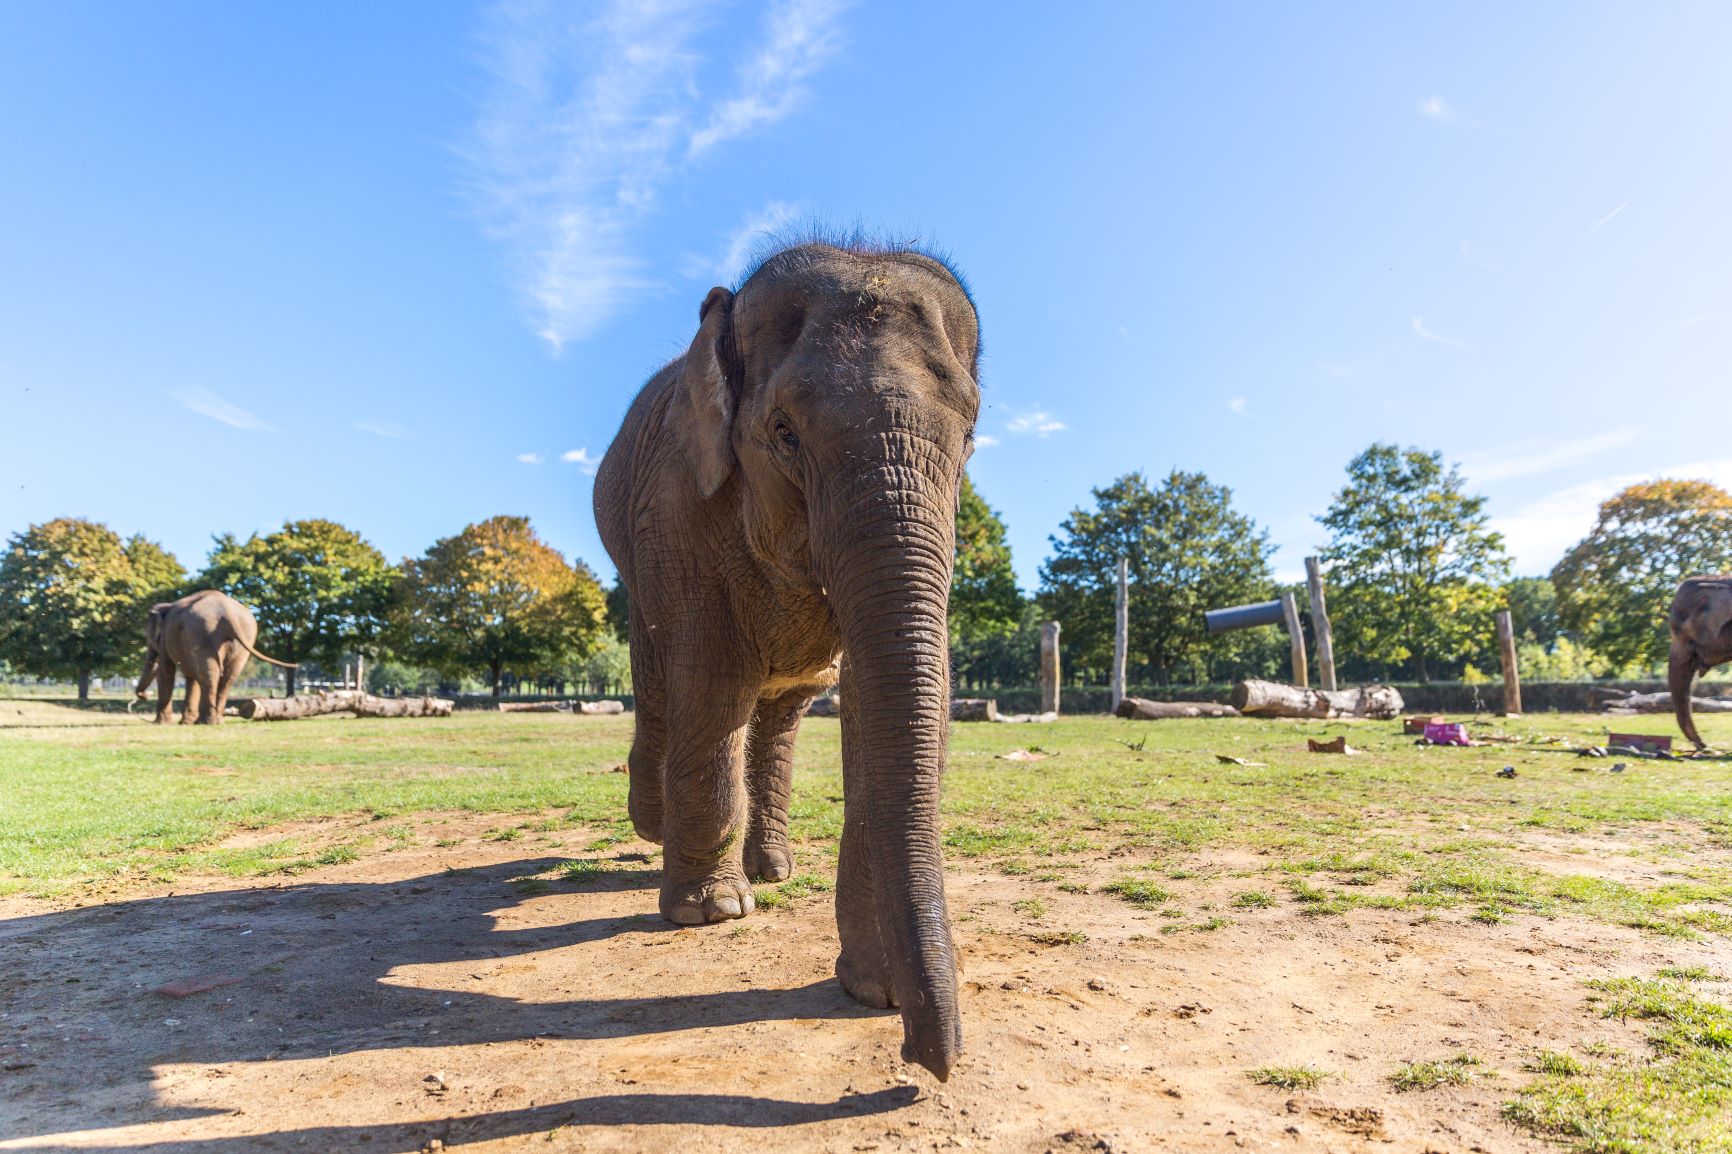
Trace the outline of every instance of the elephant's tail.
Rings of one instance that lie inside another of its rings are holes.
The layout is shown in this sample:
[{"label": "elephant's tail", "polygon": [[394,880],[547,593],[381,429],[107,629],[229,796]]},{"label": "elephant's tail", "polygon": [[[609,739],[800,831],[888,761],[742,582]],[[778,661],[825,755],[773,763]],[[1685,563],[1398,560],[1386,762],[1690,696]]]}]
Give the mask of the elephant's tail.
[{"label": "elephant's tail", "polygon": [[234,639],[252,656],[262,661],[281,667],[291,669],[298,668],[298,663],[285,662],[268,656],[260,652],[238,636]]}]

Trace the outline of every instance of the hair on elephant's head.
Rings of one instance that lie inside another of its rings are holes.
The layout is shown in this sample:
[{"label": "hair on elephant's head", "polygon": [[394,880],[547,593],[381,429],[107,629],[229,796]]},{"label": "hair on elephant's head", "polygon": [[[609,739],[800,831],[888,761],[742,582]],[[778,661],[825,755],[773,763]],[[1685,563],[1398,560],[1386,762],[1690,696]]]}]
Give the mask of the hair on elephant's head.
[{"label": "hair on elephant's head", "polygon": [[1668,684],[1680,730],[1699,748],[1704,746],[1693,720],[1690,695],[1694,676],[1732,659],[1732,575],[1688,577],[1681,583],[1675,595],[1670,614],[1670,643]]},{"label": "hair on elephant's head", "polygon": [[135,696],[142,700],[147,694],[147,687],[156,676],[159,662],[162,658],[162,632],[165,616],[172,606],[166,603],[153,606],[147,615],[145,629],[146,645],[143,671],[135,689]]},{"label": "hair on elephant's head", "polygon": [[700,331],[687,354],[667,417],[699,492],[712,501],[735,501],[752,553],[770,570],[821,593],[839,630],[847,665],[843,715],[861,742],[876,912],[905,1025],[904,1055],[945,1077],[961,1048],[953,953],[944,900],[937,804],[948,722],[947,606],[953,557],[955,504],[979,409],[979,328],[975,306],[957,274],[940,260],[909,248],[809,242],[770,255],[733,292],[717,287],[703,301]]}]

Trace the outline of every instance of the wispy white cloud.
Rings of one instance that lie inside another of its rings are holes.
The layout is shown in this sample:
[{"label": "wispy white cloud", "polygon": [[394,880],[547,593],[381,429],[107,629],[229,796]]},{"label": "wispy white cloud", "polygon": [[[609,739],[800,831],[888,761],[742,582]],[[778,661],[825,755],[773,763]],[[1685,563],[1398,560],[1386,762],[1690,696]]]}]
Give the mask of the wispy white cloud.
[{"label": "wispy white cloud", "polygon": [[801,217],[803,211],[800,205],[773,200],[748,216],[729,236],[720,258],[697,269],[699,275],[729,283],[738,278],[752,257],[758,245]]},{"label": "wispy white cloud", "polygon": [[976,435],[975,444],[977,448],[988,448],[1001,444],[1000,438],[986,434]]},{"label": "wispy white cloud", "polygon": [[521,463],[529,465],[539,465],[542,461],[542,457],[540,453],[536,452],[526,452],[517,455],[515,459]]},{"label": "wispy white cloud", "polygon": [[1452,346],[1459,346],[1461,342],[1444,337],[1430,329],[1425,323],[1422,317],[1413,316],[1410,321],[1412,332],[1417,336],[1425,340]]},{"label": "wispy white cloud", "polygon": [[1232,413],[1238,416],[1247,416],[1248,402],[1246,398],[1242,397],[1233,397],[1226,401],[1226,408]]},{"label": "wispy white cloud", "polygon": [[1628,205],[1628,201],[1621,203],[1604,216],[1598,220],[1585,231],[1590,234],[1596,232],[1620,214]]},{"label": "wispy white cloud", "polygon": [[600,457],[591,458],[585,446],[563,453],[560,458],[562,462],[577,465],[585,474],[594,475],[600,463]]},{"label": "wispy white cloud", "polygon": [[748,51],[739,79],[740,95],[720,101],[697,86],[705,49],[715,38],[711,0],[607,0],[598,6],[501,0],[489,12],[480,40],[491,82],[471,138],[462,151],[468,164],[470,201],[488,236],[503,244],[534,329],[554,353],[594,332],[657,283],[633,249],[637,228],[657,209],[661,190],[692,155],[792,112],[807,80],[836,45],[833,23],[840,5],[816,0],[778,0],[765,18],[764,43]]},{"label": "wispy white cloud", "polygon": [[1455,120],[1457,115],[1454,109],[1439,95],[1434,95],[1419,100],[1417,105],[1419,113],[1427,118],[1442,122],[1449,122]]},{"label": "wispy white cloud", "polygon": [[706,123],[690,139],[687,155],[695,157],[723,142],[788,116],[805,93],[804,84],[839,47],[840,35],[837,22],[844,5],[836,0],[783,0],[771,7],[765,17],[763,45],[743,62],[738,71],[738,94],[718,104]]},{"label": "wispy white cloud", "polygon": [[215,420],[234,428],[247,431],[266,431],[271,427],[255,415],[231,403],[214,393],[203,389],[180,389],[171,393],[184,409]]},{"label": "wispy white cloud", "polygon": [[1639,430],[1627,428],[1561,443],[1534,440],[1511,445],[1500,449],[1466,456],[1461,461],[1462,470],[1475,482],[1485,483],[1552,472],[1626,444],[1639,435]]},{"label": "wispy white cloud", "polygon": [[1005,425],[1006,431],[1014,435],[1034,435],[1043,439],[1054,432],[1065,430],[1066,425],[1044,410],[1032,410],[1014,417]]},{"label": "wispy white cloud", "polygon": [[358,430],[381,437],[393,439],[405,439],[412,435],[410,431],[402,426],[390,422],[356,421],[353,426]]}]

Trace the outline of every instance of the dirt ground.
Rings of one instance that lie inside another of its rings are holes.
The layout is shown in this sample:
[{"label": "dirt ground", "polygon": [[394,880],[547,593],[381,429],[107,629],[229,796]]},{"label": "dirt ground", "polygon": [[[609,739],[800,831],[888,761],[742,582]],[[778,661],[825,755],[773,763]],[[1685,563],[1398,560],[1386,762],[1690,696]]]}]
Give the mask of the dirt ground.
[{"label": "dirt ground", "polygon": [[[1728,966],[1723,949],[1557,918],[1476,924],[1462,910],[1434,917],[1363,909],[1338,917],[1302,917],[1293,904],[1234,913],[1221,929],[1158,933],[1169,921],[1103,893],[1043,893],[1044,917],[1012,906],[1030,893],[1028,879],[954,862],[949,891],[964,963],[965,1058],[947,1086],[899,1062],[900,1020],[849,1002],[831,976],[837,940],[827,893],[717,927],[677,929],[654,916],[658,870],[637,845],[605,853],[621,872],[573,882],[554,873],[566,852],[480,838],[488,819],[446,817],[442,839],[281,880],[199,879],[90,897],[79,907],[18,898],[0,902],[0,1150],[413,1151],[433,1149],[858,1151],[969,1148],[1012,1152],[1186,1150],[1510,1152],[1553,1148],[1498,1118],[1534,1051],[1603,1042],[1639,1049],[1641,1028],[1599,1018],[1587,1004],[1586,978],[1650,973],[1665,965]],[[1475,1055],[1494,1073],[1465,1087],[1397,1094],[1387,1079],[1398,1062]],[[1311,1093],[1253,1085],[1250,1068],[1308,1064],[1336,1074]],[[1186,900],[1226,902],[1245,879],[1189,881]],[[1054,929],[1087,937],[1068,944],[1038,940]],[[1102,881],[1122,872],[1123,860],[1095,863]]]}]

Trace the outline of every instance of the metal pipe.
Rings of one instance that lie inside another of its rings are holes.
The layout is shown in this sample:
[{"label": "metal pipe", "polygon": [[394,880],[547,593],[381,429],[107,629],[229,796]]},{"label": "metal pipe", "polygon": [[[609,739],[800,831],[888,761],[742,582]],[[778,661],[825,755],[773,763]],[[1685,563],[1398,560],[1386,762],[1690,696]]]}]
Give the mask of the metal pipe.
[{"label": "metal pipe", "polygon": [[1282,603],[1279,599],[1265,602],[1231,607],[1204,612],[1207,634],[1214,635],[1229,631],[1266,625],[1283,624],[1285,619]]}]

